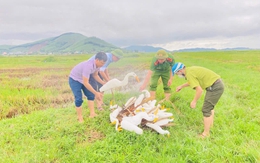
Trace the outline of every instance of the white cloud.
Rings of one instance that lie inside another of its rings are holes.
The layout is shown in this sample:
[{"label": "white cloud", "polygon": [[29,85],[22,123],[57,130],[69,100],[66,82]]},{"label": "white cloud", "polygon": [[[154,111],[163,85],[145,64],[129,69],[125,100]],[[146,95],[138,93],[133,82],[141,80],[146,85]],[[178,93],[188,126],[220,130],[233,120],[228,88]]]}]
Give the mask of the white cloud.
[{"label": "white cloud", "polygon": [[50,37],[54,37],[67,32],[77,32],[89,37],[95,36],[113,44],[119,46],[138,45],[136,44],[149,45],[163,45],[171,49],[175,49],[175,47],[184,48],[199,46],[203,46],[215,48],[222,47],[230,47],[238,45],[245,47],[260,47],[259,37],[260,29],[260,0],[215,0],[211,1],[205,0],[196,1],[188,0],[146,0],[140,1],[136,0],[128,1],[115,0],[111,1],[103,0],[90,1],[82,0],[73,1],[67,0],[47,0],[43,1],[25,0],[9,0],[1,3],[0,10],[0,44],[15,44],[31,42]]},{"label": "white cloud", "polygon": [[160,47],[164,48],[170,51],[182,49],[187,48],[211,48],[220,49],[231,48],[242,47],[246,48],[259,49],[260,35],[259,33],[258,35],[254,36],[242,36],[231,38],[217,37],[211,38],[197,39],[181,41],[175,41],[164,44],[151,44],[151,46]]}]

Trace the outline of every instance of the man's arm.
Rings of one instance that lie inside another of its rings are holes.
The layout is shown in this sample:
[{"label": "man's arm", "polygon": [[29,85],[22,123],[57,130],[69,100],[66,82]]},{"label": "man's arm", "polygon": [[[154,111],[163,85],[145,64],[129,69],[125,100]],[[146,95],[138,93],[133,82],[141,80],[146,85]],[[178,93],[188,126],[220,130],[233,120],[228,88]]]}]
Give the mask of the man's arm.
[{"label": "man's arm", "polygon": [[105,82],[99,77],[98,72],[99,71],[97,71],[92,74],[92,75],[95,80],[101,84],[103,85],[107,82]]},{"label": "man's arm", "polygon": [[96,94],[97,93],[89,83],[89,78],[87,78],[83,76],[83,83],[86,88],[94,94]]},{"label": "man's arm", "polygon": [[110,78],[108,74],[108,70],[106,68],[105,71],[99,71],[100,74],[105,81],[109,81],[110,79]]},{"label": "man's arm", "polygon": [[191,109],[192,108],[195,108],[196,106],[197,101],[201,96],[203,92],[203,89],[199,86],[198,86],[195,88],[196,92],[194,98],[190,104]]},{"label": "man's arm", "polygon": [[185,83],[181,85],[176,88],[176,92],[179,92],[182,88],[190,86],[189,85],[188,81],[187,83]]},{"label": "man's arm", "polygon": [[146,88],[147,84],[149,81],[153,72],[154,71],[148,70],[148,72],[142,85],[140,88],[140,91],[144,90]]},{"label": "man's arm", "polygon": [[106,75],[108,80],[107,81],[111,80],[110,79],[109,72],[108,74],[108,69],[106,69],[105,72]]},{"label": "man's arm", "polygon": [[174,77],[172,74],[172,71],[170,69],[170,77],[168,81],[168,86],[171,86],[172,82],[172,81]]}]

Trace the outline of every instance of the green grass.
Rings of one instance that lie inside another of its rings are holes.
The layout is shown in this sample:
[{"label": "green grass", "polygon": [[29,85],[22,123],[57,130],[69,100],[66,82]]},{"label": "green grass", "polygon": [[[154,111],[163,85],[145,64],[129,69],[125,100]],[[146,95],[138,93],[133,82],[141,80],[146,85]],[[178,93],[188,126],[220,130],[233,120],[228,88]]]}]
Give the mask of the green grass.
[{"label": "green grass", "polygon": [[[129,163],[136,162],[142,163],[181,162],[213,162],[217,163],[228,162],[260,162],[260,118],[260,106],[259,102],[260,94],[260,51],[220,51],[212,52],[175,53],[174,57],[177,62],[182,62],[188,66],[197,65],[206,67],[220,74],[225,84],[225,91],[215,109],[215,116],[214,127],[211,131],[211,137],[203,140],[196,136],[203,131],[203,119],[201,111],[203,97],[199,100],[195,109],[190,109],[189,104],[195,94],[194,90],[187,88],[176,94],[174,89],[186,80],[176,77],[171,85],[173,92],[170,99],[176,107],[167,102],[164,103],[174,115],[174,121],[175,125],[167,128],[171,133],[170,137],[158,134],[149,129],[144,129],[144,135],[139,135],[126,131],[117,132],[109,122],[109,109],[102,112],[96,111],[100,115],[93,119],[87,118],[89,114],[86,103],[83,104],[84,110],[85,123],[79,124],[76,119],[76,113],[73,102],[72,94],[69,89],[67,79],[71,68],[78,63],[90,57],[90,55],[56,56],[0,57],[1,64],[0,71],[0,104],[1,108],[0,135],[0,154],[1,162],[107,162]],[[149,68],[151,57],[155,54],[140,54],[133,57],[126,57],[118,62],[111,64],[110,68],[111,76],[130,71],[141,73]],[[122,104],[133,95],[132,92],[121,93],[117,91],[115,98],[118,104]],[[157,93],[157,100],[164,98],[161,84]],[[6,117],[12,108],[15,113],[11,119]],[[105,94],[105,103],[111,99],[111,94]]]}]

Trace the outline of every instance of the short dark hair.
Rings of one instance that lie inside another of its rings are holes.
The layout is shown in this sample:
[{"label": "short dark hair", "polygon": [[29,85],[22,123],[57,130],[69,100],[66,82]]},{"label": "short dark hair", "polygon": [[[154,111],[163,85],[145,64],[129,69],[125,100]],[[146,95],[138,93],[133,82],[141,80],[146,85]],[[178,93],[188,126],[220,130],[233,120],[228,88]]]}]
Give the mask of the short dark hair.
[{"label": "short dark hair", "polygon": [[95,57],[95,59],[102,60],[105,62],[107,61],[107,57],[106,53],[102,52],[98,52]]}]

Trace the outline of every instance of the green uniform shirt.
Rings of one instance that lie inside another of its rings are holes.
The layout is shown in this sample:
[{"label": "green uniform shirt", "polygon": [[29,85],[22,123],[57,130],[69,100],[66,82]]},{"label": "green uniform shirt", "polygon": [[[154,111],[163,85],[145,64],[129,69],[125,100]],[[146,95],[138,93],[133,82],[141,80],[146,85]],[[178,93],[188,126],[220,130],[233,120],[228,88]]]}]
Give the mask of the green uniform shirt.
[{"label": "green uniform shirt", "polygon": [[160,72],[169,72],[174,64],[175,62],[173,58],[173,56],[169,55],[165,62],[164,62],[161,64],[157,63],[157,58],[154,57],[151,64],[150,69],[151,71]]},{"label": "green uniform shirt", "polygon": [[199,86],[203,89],[207,89],[206,88],[211,86],[217,79],[220,79],[220,76],[211,70],[201,67],[195,66],[191,66],[193,67],[187,67],[185,72],[185,76],[191,88],[195,88],[195,87]]}]

